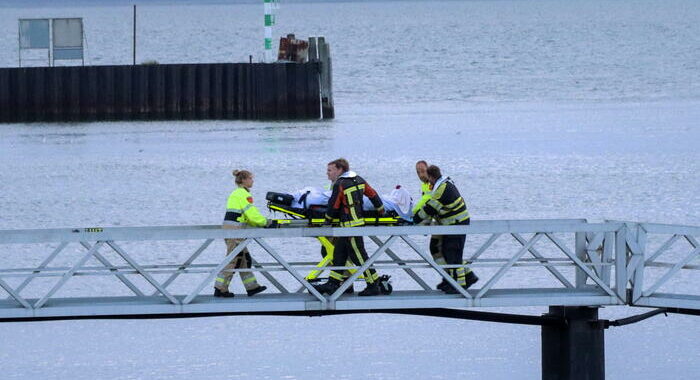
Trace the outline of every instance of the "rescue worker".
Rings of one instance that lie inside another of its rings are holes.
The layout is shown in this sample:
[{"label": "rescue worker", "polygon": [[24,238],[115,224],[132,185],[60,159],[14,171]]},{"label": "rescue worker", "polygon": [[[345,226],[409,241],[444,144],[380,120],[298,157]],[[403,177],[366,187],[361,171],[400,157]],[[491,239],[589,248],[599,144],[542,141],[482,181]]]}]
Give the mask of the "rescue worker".
[{"label": "rescue worker", "polygon": [[[413,223],[418,224],[425,223],[433,220],[440,225],[470,225],[470,216],[465,203],[458,190],[450,178],[442,175],[440,168],[431,164],[427,169],[426,173],[433,190],[430,198],[413,217]],[[463,253],[466,235],[441,235],[439,247],[445,261],[449,265],[456,265],[463,264]],[[461,286],[466,289],[478,281],[478,277],[468,268],[447,268],[447,273]],[[459,292],[448,284],[441,289],[451,295]]]},{"label": "rescue worker", "polygon": [[[384,213],[383,203],[377,193],[362,177],[351,171],[347,160],[340,158],[327,163],[327,176],[333,183],[327,211],[325,216],[327,223],[333,219],[338,218],[342,227],[359,227],[365,224],[362,206],[364,194],[368,197],[380,216]],[[352,236],[350,237],[337,237],[334,242],[334,249],[333,266],[344,266],[348,258],[356,265],[361,266],[368,258],[362,236]],[[363,274],[367,285],[365,289],[358,294],[361,296],[372,296],[390,292],[379,284],[377,271],[369,267]],[[333,294],[348,277],[349,272],[332,270],[328,282],[314,287],[322,294]]]},{"label": "rescue worker", "polygon": [[[428,165],[426,161],[420,159],[415,166],[417,175],[421,183],[421,197],[412,210],[412,214],[416,214],[426,203],[431,198],[432,188],[427,175],[427,171]],[[440,249],[442,242],[442,235],[432,235],[430,239],[429,248],[432,257],[438,265],[443,265],[447,264]],[[445,287],[449,287],[448,283],[444,278],[436,287],[439,290],[444,290]]]},{"label": "rescue worker", "polygon": [[[234,170],[233,174],[237,188],[229,195],[226,212],[223,224],[223,229],[239,229],[247,227],[266,227],[272,225],[258,210],[253,204],[253,198],[249,191],[254,183],[254,177],[252,173],[246,170]],[[245,248],[233,258],[230,262],[218,275],[215,281],[214,297],[234,297],[234,293],[228,291],[234,273],[230,270],[244,268],[251,268],[252,260],[249,250]],[[249,297],[266,290],[266,286],[260,286],[252,272],[238,272]],[[244,239],[230,238],[225,240],[228,256]]]}]

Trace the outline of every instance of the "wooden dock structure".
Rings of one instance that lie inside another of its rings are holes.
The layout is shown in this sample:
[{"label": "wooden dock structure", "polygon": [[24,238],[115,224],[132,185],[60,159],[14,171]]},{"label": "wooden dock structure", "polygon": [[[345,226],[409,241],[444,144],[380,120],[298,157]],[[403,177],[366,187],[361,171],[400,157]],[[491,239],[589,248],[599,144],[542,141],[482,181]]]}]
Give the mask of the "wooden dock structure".
[{"label": "wooden dock structure", "polygon": [[124,120],[181,120],[216,119],[267,120],[333,119],[334,115],[330,56],[328,44],[323,37],[309,39],[309,56],[306,62],[246,63],[157,64],[93,66],[38,67],[0,68],[0,123],[113,121]]}]

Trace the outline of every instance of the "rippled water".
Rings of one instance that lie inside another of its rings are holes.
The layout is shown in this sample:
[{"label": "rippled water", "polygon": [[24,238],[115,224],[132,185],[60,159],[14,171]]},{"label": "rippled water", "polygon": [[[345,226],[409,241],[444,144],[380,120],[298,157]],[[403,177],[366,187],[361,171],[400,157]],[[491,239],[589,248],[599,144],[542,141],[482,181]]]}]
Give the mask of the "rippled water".
[{"label": "rippled water", "polygon": [[[230,169],[245,167],[257,173],[253,195],[261,201],[268,190],[288,190],[325,183],[325,162],[345,155],[355,169],[383,193],[400,183],[415,195],[419,190],[412,163],[421,158],[438,164],[453,177],[468,200],[474,219],[559,218],[619,219],[699,225],[700,117],[700,3],[693,1],[470,1],[462,2],[396,2],[281,5],[278,31],[326,35],[333,47],[337,120],[318,122],[161,122],[0,125],[0,229],[80,226],[217,224],[231,186]],[[492,379],[539,378],[539,329],[530,327],[377,315],[304,319],[248,317],[157,321],[80,321],[0,325],[0,336],[14,347],[0,349],[0,366],[8,378],[193,378],[217,376],[248,378],[370,377],[375,378],[447,378],[473,376]],[[259,50],[261,5],[215,6],[140,7],[139,58],[170,62],[242,61]],[[607,331],[606,349],[608,378],[693,378],[700,373],[696,318],[673,316]],[[0,66],[16,63],[16,17],[83,16],[87,27],[89,64],[130,63],[130,7],[86,7],[51,9],[0,8]],[[1,255],[0,262],[19,266],[42,261],[44,255]],[[620,308],[605,308],[602,316],[612,318],[636,312]],[[112,290],[98,282],[80,283],[102,294]],[[309,242],[289,257],[305,257],[315,246]],[[542,283],[542,278],[515,278],[509,284]],[[213,259],[224,250],[222,243],[208,256]],[[508,310],[536,314],[542,308]],[[474,250],[478,242],[470,239],[468,249]]]}]

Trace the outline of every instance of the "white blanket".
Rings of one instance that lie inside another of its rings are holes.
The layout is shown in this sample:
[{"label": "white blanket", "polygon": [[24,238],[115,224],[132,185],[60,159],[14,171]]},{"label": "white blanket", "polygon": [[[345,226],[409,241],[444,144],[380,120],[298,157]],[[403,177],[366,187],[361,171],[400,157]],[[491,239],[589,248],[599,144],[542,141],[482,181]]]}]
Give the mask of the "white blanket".
[{"label": "white blanket", "polygon": [[[390,194],[379,195],[387,211],[394,211],[403,218],[408,220],[412,219],[411,211],[413,206],[413,201],[407,190],[398,185]],[[307,208],[313,205],[318,205],[327,206],[331,195],[331,190],[326,190],[320,187],[306,187],[302,189],[291,193],[295,199],[292,203],[292,207],[301,208]],[[374,210],[374,206],[368,198],[364,196],[363,203],[363,210]],[[306,196],[302,203],[302,198],[306,193]]]}]

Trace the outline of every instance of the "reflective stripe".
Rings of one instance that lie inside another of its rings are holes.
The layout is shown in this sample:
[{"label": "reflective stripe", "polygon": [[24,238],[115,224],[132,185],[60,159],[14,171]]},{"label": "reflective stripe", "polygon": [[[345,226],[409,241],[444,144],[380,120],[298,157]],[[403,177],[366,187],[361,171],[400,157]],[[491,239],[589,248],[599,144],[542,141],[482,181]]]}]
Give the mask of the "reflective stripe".
[{"label": "reflective stripe", "polygon": [[247,284],[253,282],[257,281],[256,280],[255,276],[251,274],[250,276],[242,280],[243,285],[244,284]]},{"label": "reflective stripe", "polygon": [[353,220],[357,220],[359,219],[356,212],[354,207],[351,207],[350,210],[351,216]]},{"label": "reflective stripe", "polygon": [[332,278],[337,280],[342,281],[344,280],[344,276],[341,274],[335,271],[331,271],[330,276]]},{"label": "reflective stripe", "polygon": [[455,200],[455,201],[448,205],[444,205],[445,208],[450,209],[455,209],[459,207],[459,205],[457,205],[461,202],[462,203],[464,202],[462,197],[460,195],[460,197]]},{"label": "reflective stripe", "polygon": [[363,225],[365,224],[365,221],[362,219],[358,220],[355,220],[343,222],[342,225],[344,227],[353,227]]},{"label": "reflective stripe", "polygon": [[468,212],[469,211],[465,210],[464,211],[456,215],[446,218],[438,220],[441,225],[445,225],[452,224],[464,221],[470,217]]},{"label": "reflective stripe", "polygon": [[217,277],[215,281],[223,284],[228,285],[230,284],[230,281],[226,281],[226,279],[219,277]]},{"label": "reflective stripe", "polygon": [[229,212],[233,212],[236,213],[243,214],[244,210],[229,208],[225,211]]},{"label": "reflective stripe", "polygon": [[364,190],[366,185],[362,184],[358,184],[360,185],[352,186],[344,190],[344,195],[345,193],[347,200],[348,198],[348,204],[349,206],[353,205],[354,200],[350,194],[358,190]]},{"label": "reflective stripe", "polygon": [[249,209],[253,207],[254,207],[252,203],[249,203],[249,204],[245,206],[241,212],[243,214]]}]

